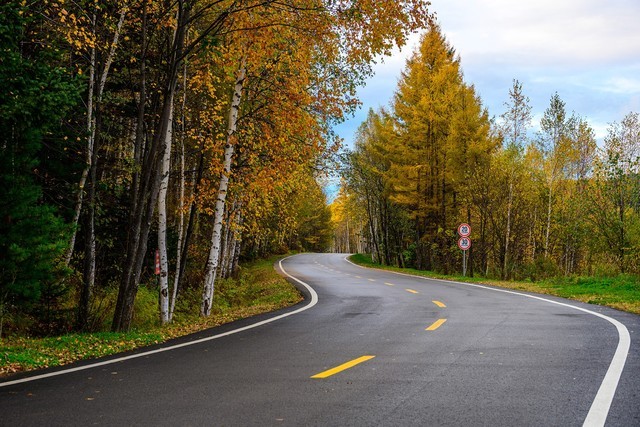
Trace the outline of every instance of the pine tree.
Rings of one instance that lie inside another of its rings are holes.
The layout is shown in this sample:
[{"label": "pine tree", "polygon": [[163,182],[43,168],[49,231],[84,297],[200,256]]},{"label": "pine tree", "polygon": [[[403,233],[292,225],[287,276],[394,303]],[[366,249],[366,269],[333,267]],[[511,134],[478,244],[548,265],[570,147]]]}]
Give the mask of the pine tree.
[{"label": "pine tree", "polygon": [[5,305],[7,300],[15,305],[35,303],[45,294],[54,297],[65,289],[54,289],[62,271],[59,264],[71,230],[55,207],[44,198],[43,185],[46,179],[46,167],[39,162],[45,155],[45,146],[57,146],[57,151],[64,151],[63,122],[66,113],[79,102],[79,82],[61,65],[62,57],[54,39],[47,43],[38,43],[43,17],[38,11],[29,10],[19,2],[11,2],[0,7],[0,94],[0,130],[0,195],[0,304]]}]

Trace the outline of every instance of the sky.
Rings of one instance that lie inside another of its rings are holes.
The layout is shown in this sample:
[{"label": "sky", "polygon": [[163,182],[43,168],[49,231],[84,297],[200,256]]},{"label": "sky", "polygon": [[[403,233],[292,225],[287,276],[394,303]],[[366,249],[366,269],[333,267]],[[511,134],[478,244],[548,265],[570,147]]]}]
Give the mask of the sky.
[{"label": "sky", "polygon": [[[431,11],[435,12],[442,31],[451,45],[460,57],[465,83],[474,85],[490,115],[498,118],[505,110],[504,103],[508,101],[508,92],[515,78],[522,83],[523,91],[529,98],[533,116],[532,127],[536,129],[552,95],[556,92],[564,102],[568,114],[574,113],[588,121],[601,145],[611,122],[620,122],[628,112],[640,112],[640,0],[541,0],[531,1],[497,0],[431,0]],[[389,107],[407,59],[419,42],[419,35],[413,35],[406,46],[374,67],[375,74],[359,92],[362,108],[351,118],[334,128],[347,147],[352,146],[357,128],[365,119],[369,108]]]}]

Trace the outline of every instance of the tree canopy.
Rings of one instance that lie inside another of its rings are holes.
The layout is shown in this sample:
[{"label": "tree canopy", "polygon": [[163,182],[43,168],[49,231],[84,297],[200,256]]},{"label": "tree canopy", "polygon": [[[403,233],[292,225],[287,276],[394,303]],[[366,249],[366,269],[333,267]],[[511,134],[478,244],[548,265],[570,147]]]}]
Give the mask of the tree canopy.
[{"label": "tree canopy", "polygon": [[630,113],[619,123],[612,124],[602,147],[597,146],[595,133],[586,120],[569,112],[558,92],[552,95],[539,123],[532,123],[532,111],[524,86],[516,79],[506,95],[505,109],[497,119],[489,116],[473,86],[465,82],[459,58],[437,24],[430,26],[405,66],[389,109],[371,111],[359,130],[354,148],[346,154],[343,187],[333,207],[336,247],[370,253],[375,262],[448,273],[461,270],[462,251],[457,247],[457,227],[461,222],[472,225],[472,245],[468,252],[470,273],[505,279],[537,279],[556,275],[639,273],[638,206],[638,140],[638,113]]}]

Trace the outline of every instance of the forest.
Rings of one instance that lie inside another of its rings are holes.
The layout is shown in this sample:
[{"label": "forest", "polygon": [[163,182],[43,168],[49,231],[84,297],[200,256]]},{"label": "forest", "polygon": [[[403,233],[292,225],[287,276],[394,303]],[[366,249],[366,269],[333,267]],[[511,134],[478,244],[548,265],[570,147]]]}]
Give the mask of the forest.
[{"label": "forest", "polygon": [[640,273],[640,120],[637,112],[630,112],[610,126],[603,141],[598,142],[588,121],[575,112],[570,113],[558,93],[552,95],[539,123],[533,123],[533,113],[524,87],[516,78],[505,96],[504,110],[495,116],[490,115],[472,85],[464,81],[460,58],[435,24],[422,37],[419,46],[407,62],[389,107],[370,112],[359,128],[354,147],[343,155],[342,184],[339,194],[331,207],[336,229],[334,247],[335,251],[369,253],[375,263],[450,274],[461,273],[463,252],[457,247],[459,223],[471,225],[471,246],[468,251],[468,275],[507,280],[538,280],[556,277],[584,276],[605,277],[624,275],[635,277]]},{"label": "forest", "polygon": [[218,280],[236,274],[240,261],[292,251],[320,251],[331,246],[331,215],[319,181],[335,161],[340,141],[331,128],[359,106],[355,91],[371,73],[375,59],[404,44],[409,34],[426,27],[430,19],[426,1],[320,0],[48,0],[42,1],[12,0],[0,4],[0,187],[0,335],[9,333],[44,334],[101,330],[108,312],[111,331],[130,330],[137,292],[146,286],[158,286],[158,322],[170,323],[184,295],[194,295],[186,309],[210,317]]},{"label": "forest", "polygon": [[[640,122],[636,111],[611,124],[601,143],[586,119],[568,109],[557,92],[537,124],[524,87],[516,78],[505,94],[504,112],[488,112],[473,85],[465,82],[460,59],[431,14],[429,3],[421,0],[52,0],[40,1],[10,0],[0,5],[0,287],[0,334],[53,335],[69,332],[130,331],[140,290],[152,289],[158,324],[170,324],[181,310],[207,319],[215,310],[220,281],[238,275],[243,262],[299,251],[364,253],[380,264],[452,274],[460,270],[462,254],[455,233],[460,222],[472,225],[467,274],[480,277],[534,281],[552,277],[638,275],[640,271]],[[389,107],[369,112],[350,150],[332,129],[360,107],[356,92],[371,74],[375,63],[420,30],[421,42],[408,61]],[[323,182],[340,175],[341,187],[335,199],[328,202]]]}]

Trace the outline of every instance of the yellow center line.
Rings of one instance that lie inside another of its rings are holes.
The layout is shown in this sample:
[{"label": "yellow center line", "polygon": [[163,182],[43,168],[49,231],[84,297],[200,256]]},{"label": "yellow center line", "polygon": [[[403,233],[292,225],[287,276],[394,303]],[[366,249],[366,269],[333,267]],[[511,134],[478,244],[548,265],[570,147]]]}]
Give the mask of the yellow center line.
[{"label": "yellow center line", "polygon": [[445,323],[447,319],[439,319],[430,326],[424,330],[429,331],[433,331],[437,329],[443,324]]},{"label": "yellow center line", "polygon": [[412,289],[404,289],[408,292],[415,294],[419,294],[419,292]]},{"label": "yellow center line", "polygon": [[377,280],[369,278],[368,281],[374,282]]},{"label": "yellow center line", "polygon": [[366,355],[350,361],[331,369],[324,371],[312,376],[311,378],[318,379],[326,378],[333,375],[362,363],[371,359],[376,356],[370,355]]},{"label": "yellow center line", "polygon": [[431,301],[436,305],[441,308],[445,308],[446,306],[445,304],[439,301],[435,300]]},{"label": "yellow center line", "polygon": [[385,282],[385,285],[391,286],[395,286],[395,285],[391,283]]}]

